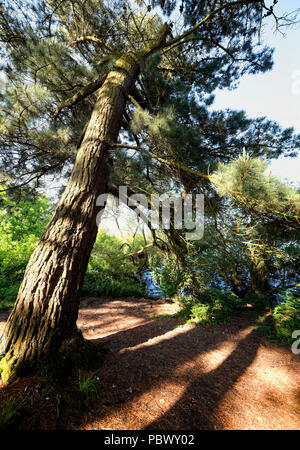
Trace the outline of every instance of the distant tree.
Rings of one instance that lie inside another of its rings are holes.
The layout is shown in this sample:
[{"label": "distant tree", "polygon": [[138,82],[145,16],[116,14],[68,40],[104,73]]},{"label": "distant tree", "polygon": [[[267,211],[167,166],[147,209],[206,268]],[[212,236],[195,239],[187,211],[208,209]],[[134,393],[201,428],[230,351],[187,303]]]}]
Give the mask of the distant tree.
[{"label": "distant tree", "polygon": [[217,285],[220,281],[240,296],[267,295],[300,285],[297,276],[299,269],[300,192],[295,188],[273,176],[267,169],[266,160],[259,158],[251,158],[245,153],[229,163],[220,165],[210,178],[221,198],[218,204],[218,208],[207,212],[206,219],[206,231],[204,239],[194,245],[194,268],[201,276],[203,284]]}]

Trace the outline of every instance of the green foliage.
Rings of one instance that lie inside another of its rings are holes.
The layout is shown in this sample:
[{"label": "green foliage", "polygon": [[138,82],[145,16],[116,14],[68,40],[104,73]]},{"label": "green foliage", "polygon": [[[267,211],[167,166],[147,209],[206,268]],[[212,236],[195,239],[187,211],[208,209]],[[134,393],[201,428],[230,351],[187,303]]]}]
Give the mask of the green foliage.
[{"label": "green foliage", "polygon": [[251,304],[256,310],[261,311],[269,310],[273,300],[272,296],[267,294],[264,295],[260,294],[251,293],[245,297],[245,302]]},{"label": "green foliage", "polygon": [[[146,64],[141,73],[143,89],[138,88],[142,94],[151,104],[149,109],[155,113],[162,107],[168,112],[171,106],[177,104],[177,110],[183,111],[184,119],[174,116],[179,129],[188,116],[190,104],[187,97],[197,97],[197,102],[205,103],[207,94],[212,102],[211,93],[218,88],[235,87],[239,78],[246,73],[264,72],[271,69],[273,50],[260,44],[259,35],[266,7],[253,0],[244,5],[239,2],[230,4],[225,0],[214,1],[178,2],[174,0],[155,2],[101,1],[94,0],[61,2],[54,0],[37,0],[24,4],[23,0],[3,0],[0,7],[1,13],[0,27],[2,71],[6,74],[0,99],[2,113],[0,119],[0,150],[4,155],[2,165],[10,174],[16,184],[32,175],[31,180],[40,180],[45,174],[61,172],[65,163],[72,163],[80,135],[87,119],[90,115],[95,96],[94,92],[72,106],[61,110],[60,120],[55,120],[53,112],[56,106],[75,96],[94,80],[102,78],[111,68],[120,55],[131,52],[137,56],[152,48],[161,34],[167,14],[179,7],[184,16],[175,14],[173,31],[179,42],[166,52],[156,52],[150,65]],[[194,121],[194,130],[185,141],[180,130],[178,143],[188,143],[180,156],[198,154],[207,162],[207,145],[217,147],[221,134],[223,143],[227,138],[217,124],[212,134],[207,122],[205,111],[202,103],[191,120],[187,122],[186,133]],[[207,16],[191,40],[184,34],[180,39],[181,31],[192,31],[193,24]],[[170,128],[172,141],[176,141],[174,121]],[[201,151],[194,147],[197,129]],[[261,137],[272,149],[272,137],[267,140]],[[226,142],[226,151],[237,150]],[[221,14],[209,14],[220,7]],[[233,120],[228,131],[234,134]],[[284,18],[280,18],[277,23],[284,24]],[[162,9],[153,7],[159,3]],[[276,145],[282,142],[274,139]],[[262,136],[262,126],[258,134]],[[217,122],[212,120],[210,126]]]},{"label": "green foliage", "polygon": [[99,377],[94,373],[90,373],[82,371],[79,371],[78,380],[78,391],[81,398],[85,405],[88,406],[92,402],[96,400],[101,398],[101,385],[99,381]]},{"label": "green foliage", "polygon": [[104,295],[112,297],[141,297],[145,296],[145,291],[139,280],[138,275],[144,261],[128,255],[137,251],[142,245],[142,240],[138,237],[131,243],[125,243],[120,239],[105,232],[100,230],[90,258],[82,290],[83,296],[100,296]]},{"label": "green foliage", "polygon": [[240,204],[245,204],[248,208],[263,214],[275,214],[284,215],[290,221],[295,220],[298,225],[300,210],[300,193],[287,184],[282,182],[276,177],[266,173],[267,165],[267,161],[260,158],[251,158],[245,151],[242,155],[227,164],[221,163],[216,171],[210,178],[216,187],[217,192],[222,196],[228,196]]},{"label": "green foliage", "polygon": [[192,320],[192,318],[197,309],[203,307],[203,311],[205,314],[206,310],[206,306],[207,308],[210,306],[200,303],[199,299],[191,295],[189,296],[177,297],[175,298],[175,302],[180,305],[180,310],[178,314],[182,316],[187,320]]},{"label": "green foliage", "polygon": [[273,315],[273,323],[276,337],[283,343],[292,343],[292,333],[296,330],[300,330],[300,300],[299,296],[290,293],[284,297],[285,302],[282,303],[274,308]]},{"label": "green foliage", "polygon": [[195,323],[199,324],[229,322],[237,311],[244,306],[245,302],[231,292],[226,292],[215,288],[204,290],[200,297],[191,296],[177,297],[176,302],[180,305],[181,309],[179,313],[181,315],[187,320],[187,323]]},{"label": "green foliage", "polygon": [[20,396],[11,396],[6,403],[0,405],[0,430],[4,430],[13,424],[16,419],[17,419],[28,400],[28,397]]},{"label": "green foliage", "polygon": [[96,273],[91,273],[87,272],[84,282],[83,286],[82,291],[83,296],[105,296],[118,298],[119,297],[133,297],[138,298],[146,296],[145,290],[141,284],[135,283],[131,280],[123,280],[119,281],[113,279],[113,277],[104,273],[100,271]]},{"label": "green foliage", "polygon": [[[5,191],[0,198],[0,308],[7,308],[11,307],[16,297],[29,258],[45,228],[48,220],[51,207],[47,198],[43,196],[28,197],[16,202],[12,196]],[[89,263],[82,291],[84,295],[98,296],[103,295],[114,297],[145,297],[145,291],[138,278],[138,274],[143,261],[132,257],[126,257],[129,253],[137,251],[142,245],[142,239],[138,236],[131,244],[126,244],[116,237],[100,231],[97,238]]]},{"label": "green foliage", "polygon": [[282,183],[267,170],[266,159],[251,158],[246,153],[226,164],[220,164],[219,168],[210,178],[222,198],[216,197],[211,191],[206,201],[204,239],[191,243],[186,258],[186,264],[198,283],[198,291],[208,286],[221,286],[241,296],[258,309],[271,308],[271,295],[275,293],[277,285],[278,290],[293,286],[300,262],[299,246],[300,200],[299,191],[286,183]]},{"label": "green foliage", "polygon": [[257,321],[258,327],[258,331],[263,335],[269,339],[277,341],[279,341],[279,340],[276,335],[276,333],[274,327],[273,318],[269,316],[268,317],[266,313],[265,314],[259,317],[258,317]]},{"label": "green foliage", "polygon": [[65,404],[70,407],[76,409],[83,410],[87,408],[95,401],[101,399],[102,394],[101,385],[99,378],[96,373],[79,370],[77,378],[71,386],[67,388],[62,391],[62,398]]},{"label": "green foliage", "polygon": [[155,256],[149,259],[149,265],[153,275],[155,281],[158,285],[162,291],[165,297],[171,297],[175,295],[178,291],[182,284],[184,280],[184,275],[183,271],[179,268],[178,263],[176,259],[171,257],[166,258],[162,261],[157,257]]},{"label": "green foliage", "polygon": [[15,299],[29,258],[46,226],[49,216],[51,208],[48,200],[45,196],[39,195],[32,197],[24,198],[18,202],[14,199],[13,195],[7,192],[0,193],[0,308],[5,308],[10,307]]},{"label": "green foliage", "polygon": [[[1,234],[6,234],[13,241],[17,241],[21,240],[25,237],[39,238],[44,230],[49,218],[49,210],[50,208],[49,201],[46,196],[38,195],[31,197],[29,196],[17,201],[11,193],[5,191],[0,193],[0,212]],[[0,189],[5,189],[5,186],[1,185]]]},{"label": "green foliage", "polygon": [[293,344],[292,333],[296,330],[300,330],[300,300],[299,295],[292,292],[287,293],[289,294],[281,297],[285,300],[274,308],[271,315],[266,314],[258,319],[259,330],[262,334],[270,339],[286,344]]}]

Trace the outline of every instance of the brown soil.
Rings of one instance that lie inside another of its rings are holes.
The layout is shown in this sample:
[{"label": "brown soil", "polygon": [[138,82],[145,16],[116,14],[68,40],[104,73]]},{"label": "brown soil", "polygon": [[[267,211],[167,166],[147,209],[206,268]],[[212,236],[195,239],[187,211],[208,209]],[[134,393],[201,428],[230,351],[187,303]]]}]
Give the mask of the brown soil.
[{"label": "brown soil", "polygon": [[[257,332],[255,321],[248,311],[244,312],[230,324],[200,327],[182,325],[182,319],[168,316],[156,317],[161,314],[174,312],[176,308],[173,304],[163,301],[140,299],[112,300],[92,298],[82,300],[78,323],[86,339],[105,343],[109,351],[104,360],[100,360],[95,375],[99,377],[102,385],[103,399],[94,403],[87,412],[63,409],[59,427],[98,430],[163,429],[167,430],[186,429],[300,429],[300,355],[293,355],[289,347],[270,342]],[[56,400],[53,393],[45,388],[44,379],[37,377],[25,377],[10,386],[0,389],[0,401],[13,394],[29,392],[31,400],[17,428],[47,429],[56,427]],[[0,311],[0,331],[3,326],[8,314]]]}]

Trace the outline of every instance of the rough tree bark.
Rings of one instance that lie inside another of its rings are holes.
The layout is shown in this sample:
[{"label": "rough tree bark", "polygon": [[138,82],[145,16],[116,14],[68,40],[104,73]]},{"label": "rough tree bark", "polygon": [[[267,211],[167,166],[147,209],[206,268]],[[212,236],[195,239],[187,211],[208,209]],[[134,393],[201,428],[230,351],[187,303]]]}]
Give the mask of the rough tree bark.
[{"label": "rough tree bark", "polygon": [[107,183],[109,172],[109,144],[116,142],[128,93],[135,81],[140,69],[141,60],[129,53],[120,58],[108,75],[103,85],[98,92],[98,97],[77,156],[69,182],[54,214],[46,230],[28,263],[23,281],[20,287],[16,302],[7,322],[1,341],[0,353],[2,357],[0,364],[0,378],[5,382],[11,381],[28,370],[35,368],[42,362],[43,366],[58,364],[58,360],[66,357],[63,349],[68,349],[68,343],[83,341],[81,334],[76,328],[80,291],[91,251],[97,235],[96,217],[100,208],[96,206],[97,196],[107,192]]}]

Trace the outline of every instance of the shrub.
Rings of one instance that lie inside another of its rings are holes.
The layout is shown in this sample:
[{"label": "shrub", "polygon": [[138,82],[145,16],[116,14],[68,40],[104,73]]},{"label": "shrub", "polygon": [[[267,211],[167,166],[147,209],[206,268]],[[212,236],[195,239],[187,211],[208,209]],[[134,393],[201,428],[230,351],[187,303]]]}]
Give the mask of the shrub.
[{"label": "shrub", "polygon": [[273,315],[273,324],[276,336],[281,342],[289,344],[293,342],[292,333],[296,330],[300,330],[300,298],[293,293],[289,293],[284,297],[284,302],[274,308]]},{"label": "shrub", "polygon": [[20,283],[21,283],[28,260],[46,226],[50,213],[51,207],[48,199],[44,196],[38,196],[30,197],[27,201],[23,200],[18,202],[14,201],[6,192],[0,194],[0,308],[7,308],[11,306],[16,298]]},{"label": "shrub", "polygon": [[82,292],[83,296],[98,296],[121,297],[141,297],[145,296],[145,289],[140,282],[139,275],[143,262],[142,260],[132,258],[129,254],[133,253],[142,246],[141,238],[135,238],[134,242],[130,243],[125,243],[117,237],[100,230],[97,237],[89,262],[87,272],[84,280]]},{"label": "shrub", "polygon": [[230,321],[234,313],[244,305],[244,301],[231,292],[226,292],[216,288],[204,290],[199,297],[191,296],[177,297],[176,301],[181,307],[180,313],[190,323],[194,322],[199,324],[212,323],[220,323],[226,321]]},{"label": "shrub", "polygon": [[127,297],[137,297],[135,298],[143,297],[146,295],[144,287],[136,282],[137,283],[132,282],[128,280],[123,280],[119,281],[115,280],[110,276],[106,273],[99,270],[94,272],[87,272],[83,285],[82,292],[82,296],[90,296]]}]

